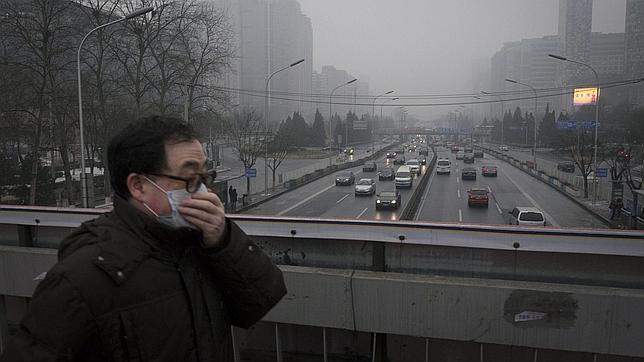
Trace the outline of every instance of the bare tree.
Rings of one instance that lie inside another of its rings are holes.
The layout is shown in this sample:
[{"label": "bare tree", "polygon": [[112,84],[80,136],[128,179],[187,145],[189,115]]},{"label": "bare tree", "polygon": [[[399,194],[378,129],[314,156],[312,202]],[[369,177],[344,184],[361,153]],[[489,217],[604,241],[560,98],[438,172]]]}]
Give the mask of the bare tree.
[{"label": "bare tree", "polygon": [[[243,164],[245,169],[253,168],[259,156],[265,152],[265,145],[267,137],[262,119],[253,111],[243,110],[240,112],[236,112],[231,119],[224,119],[225,130],[227,137],[239,159]],[[250,178],[246,177],[247,182],[246,193],[250,194]]]},{"label": "bare tree", "polygon": [[[562,136],[563,143],[570,149],[571,155],[576,166],[582,174],[583,180],[584,198],[588,198],[588,178],[592,170],[594,155],[592,141],[592,137],[588,137],[583,130],[578,133],[577,137],[571,136]],[[597,182],[595,180],[596,176],[593,174],[593,182]]]},{"label": "bare tree", "polygon": [[229,103],[228,93],[222,92],[212,85],[222,78],[226,71],[230,70],[230,65],[234,55],[233,41],[234,37],[230,22],[224,11],[209,3],[200,3],[192,8],[189,14],[189,21],[183,25],[190,30],[179,32],[181,39],[181,50],[183,66],[182,82],[184,99],[184,118],[189,121],[195,107],[201,105],[202,110],[208,110],[214,105],[225,105]]},{"label": "bare tree", "polygon": [[29,200],[30,204],[36,204],[38,169],[44,135],[52,117],[52,99],[69,78],[65,78],[66,71],[73,61],[72,32],[69,20],[74,4],[63,0],[31,0],[25,1],[7,0],[0,3],[0,10],[5,15],[0,36],[9,38],[8,42],[12,47],[12,54],[3,60],[14,67],[15,71],[23,73],[27,81],[20,85],[27,88],[22,104],[16,104],[15,109],[29,115],[31,133],[29,139],[32,161]]},{"label": "bare tree", "polygon": [[272,173],[272,188],[275,188],[275,181],[276,171],[281,164],[285,159],[287,155],[290,148],[290,144],[285,137],[278,134],[267,144],[268,150],[267,148],[268,158],[266,161],[268,166]]}]

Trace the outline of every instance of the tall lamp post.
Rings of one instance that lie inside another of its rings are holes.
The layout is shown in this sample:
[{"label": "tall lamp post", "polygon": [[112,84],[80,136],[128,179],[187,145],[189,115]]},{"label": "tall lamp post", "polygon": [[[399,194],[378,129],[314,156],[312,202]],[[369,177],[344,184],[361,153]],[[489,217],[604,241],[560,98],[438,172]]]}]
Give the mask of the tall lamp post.
[{"label": "tall lamp post", "polygon": [[536,148],[537,140],[537,107],[538,95],[535,88],[528,84],[524,83],[511,79],[505,79],[506,82],[522,85],[528,87],[533,91],[535,104],[534,113],[533,120],[534,118],[534,139],[532,152],[533,156],[533,161],[535,172],[537,169]]},{"label": "tall lamp post", "polygon": [[382,121],[383,115],[383,108],[384,104],[385,104],[390,101],[395,101],[399,99],[399,97],[397,97],[393,98],[387,99],[382,102],[380,106],[380,115]]},{"label": "tall lamp post", "polygon": [[[501,143],[499,144],[503,145],[504,143],[504,106],[503,108],[504,103],[502,100],[501,103]],[[482,91],[481,92],[482,94],[487,95],[489,96],[493,94],[492,92]],[[490,109],[490,115],[492,118],[492,113]]]},{"label": "tall lamp post", "polygon": [[598,117],[600,89],[599,78],[597,73],[593,67],[588,64],[568,58],[561,56],[553,54],[548,54],[549,57],[562,61],[573,63],[579,65],[584,66],[590,69],[594,74],[596,82],[596,87],[597,95],[595,101],[595,123],[594,146],[593,169],[593,196],[592,203],[595,204],[596,202],[596,191],[597,187],[596,183],[597,173],[597,158],[598,136]]},{"label": "tall lamp post", "polygon": [[268,121],[270,117],[269,94],[269,86],[271,78],[275,75],[279,73],[297,65],[305,61],[305,59],[301,59],[272,73],[268,76],[265,85],[265,113],[264,111],[265,119],[265,156],[264,160],[265,166],[264,175],[265,181],[264,196],[270,195],[268,191],[268,144],[267,140],[268,136]]},{"label": "tall lamp post", "polygon": [[79,118],[80,140],[81,167],[80,182],[81,180],[82,208],[88,208],[87,183],[85,172],[85,165],[83,121],[82,87],[81,78],[81,69],[80,54],[83,44],[89,36],[98,30],[148,13],[153,11],[154,7],[147,7],[133,11],[122,18],[101,25],[89,31],[84,37],[80,43],[77,52],[77,82],[78,96]]},{"label": "tall lamp post", "polygon": [[379,95],[378,95],[373,99],[372,106],[372,119],[371,117],[372,123],[371,131],[372,147],[372,152],[375,147],[374,146],[374,142],[373,132],[375,124],[375,103],[378,98],[383,96],[388,95],[394,92],[395,91],[391,90]]},{"label": "tall lamp post", "polygon": [[329,98],[329,147],[331,147],[333,137],[332,136],[332,121],[331,123],[332,117],[332,97],[336,90],[342,87],[353,83],[357,81],[359,79],[355,78],[354,79],[336,86],[331,92]]}]

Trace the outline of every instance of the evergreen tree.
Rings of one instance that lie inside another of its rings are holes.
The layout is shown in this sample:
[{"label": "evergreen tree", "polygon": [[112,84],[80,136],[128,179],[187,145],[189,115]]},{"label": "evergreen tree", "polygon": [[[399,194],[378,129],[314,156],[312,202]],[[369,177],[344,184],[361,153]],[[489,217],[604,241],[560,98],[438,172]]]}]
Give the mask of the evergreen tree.
[{"label": "evergreen tree", "polygon": [[324,118],[317,108],[316,110],[315,119],[312,127],[311,138],[311,144],[315,146],[324,146],[326,141],[326,133],[324,123]]}]

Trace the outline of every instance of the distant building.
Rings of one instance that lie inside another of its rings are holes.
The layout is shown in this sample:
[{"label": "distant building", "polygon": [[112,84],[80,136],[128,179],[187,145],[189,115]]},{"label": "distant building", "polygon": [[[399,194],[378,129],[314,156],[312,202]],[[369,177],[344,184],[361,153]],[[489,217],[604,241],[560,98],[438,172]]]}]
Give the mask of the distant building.
[{"label": "distant building", "polygon": [[[626,76],[630,79],[644,77],[644,0],[627,0],[625,24],[625,70]],[[630,93],[629,102],[638,106],[644,106],[644,84],[640,84],[630,87]]]},{"label": "distant building", "polygon": [[241,90],[232,94],[241,109],[251,109],[260,114],[264,114],[266,79],[271,73],[300,59],[306,60],[294,68],[283,72],[273,77],[270,83],[270,122],[277,124],[289,114],[296,111],[306,114],[311,112],[312,105],[307,100],[306,96],[312,92],[313,37],[311,19],[302,13],[299,3],[295,0],[213,0],[217,4],[226,9],[237,37],[237,53],[238,59],[233,65],[233,71],[227,76],[229,87]]},{"label": "distant building", "polygon": [[[564,85],[558,75],[559,64],[546,56],[550,53],[557,53],[560,44],[558,36],[547,36],[542,38],[526,39],[516,42],[505,43],[502,49],[493,56],[491,62],[491,92],[509,92],[522,91],[518,94],[509,93],[502,97],[496,97],[492,99],[504,99],[508,101],[491,103],[490,108],[493,117],[500,118],[508,110],[513,110],[518,106],[525,112],[534,112],[534,100],[528,87],[506,82],[505,79],[511,79],[530,85],[536,89],[559,88]],[[547,97],[540,93],[537,104],[537,118],[545,112],[546,105],[550,104],[551,108],[560,106],[561,101],[559,96],[551,96]],[[511,100],[516,98],[526,98],[521,100]]]}]

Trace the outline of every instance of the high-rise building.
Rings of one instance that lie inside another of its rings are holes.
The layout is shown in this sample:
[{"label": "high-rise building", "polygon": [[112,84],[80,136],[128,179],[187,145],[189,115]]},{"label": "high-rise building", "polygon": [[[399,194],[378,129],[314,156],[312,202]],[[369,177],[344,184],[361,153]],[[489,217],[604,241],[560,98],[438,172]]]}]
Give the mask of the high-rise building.
[{"label": "high-rise building", "polygon": [[[625,24],[625,73],[629,79],[644,77],[644,0],[627,0]],[[641,83],[630,87],[630,103],[639,106],[644,106],[644,84]]]},{"label": "high-rise building", "polygon": [[[491,115],[500,119],[505,111],[521,107],[522,111],[534,112],[534,99],[529,88],[519,85],[506,82],[505,79],[510,79],[530,85],[536,89],[562,88],[562,83],[558,76],[558,63],[546,57],[548,53],[557,53],[560,44],[558,36],[547,36],[542,38],[524,39],[520,41],[506,43],[500,51],[494,54],[491,64],[491,91],[496,92],[522,92],[518,94],[509,94],[494,99],[504,99],[508,101],[491,103]],[[547,103],[551,108],[560,106],[560,99],[556,96],[545,97],[540,91],[537,101],[537,117],[544,113]]]},{"label": "high-rise building", "polygon": [[310,113],[314,105],[307,101],[312,89],[313,40],[311,19],[303,14],[297,0],[212,0],[226,9],[233,24],[233,28],[237,38],[237,58],[232,67],[231,77],[237,80],[227,82],[234,85],[241,90],[232,96],[237,100],[240,108],[253,110],[259,114],[263,114],[265,106],[265,91],[267,77],[272,73],[301,59],[306,60],[293,68],[277,74],[271,79],[269,91],[270,122],[276,124],[292,112]]},{"label": "high-rise building", "polygon": [[[592,0],[559,0],[558,35],[561,43],[560,48],[557,53],[564,56],[587,64],[590,60],[590,54],[592,23]],[[565,85],[577,83],[581,80],[589,78],[586,73],[588,70],[573,63],[565,62],[558,64],[560,77]],[[573,103],[570,96],[562,96],[562,102],[568,112],[571,110],[569,104]]]},{"label": "high-rise building", "polygon": [[591,37],[590,60],[590,65],[600,74],[605,76],[612,75],[623,75],[624,71],[624,65],[625,55],[624,50],[625,45],[624,40],[625,40],[624,33],[592,33]]}]

